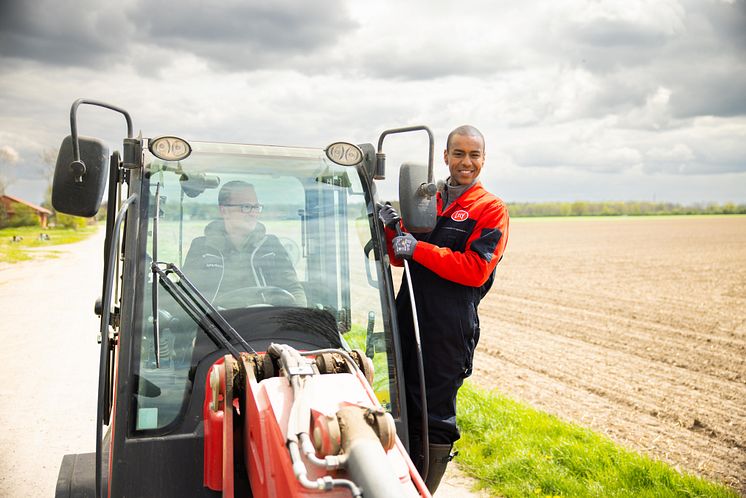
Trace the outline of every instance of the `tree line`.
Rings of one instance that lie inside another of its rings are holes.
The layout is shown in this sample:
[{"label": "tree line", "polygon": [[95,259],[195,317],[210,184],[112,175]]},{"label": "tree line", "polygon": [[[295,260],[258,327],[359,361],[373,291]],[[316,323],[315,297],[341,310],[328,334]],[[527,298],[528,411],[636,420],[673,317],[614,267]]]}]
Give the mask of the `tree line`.
[{"label": "tree line", "polygon": [[730,202],[721,204],[717,203],[698,203],[686,205],[666,202],[630,201],[576,201],[572,202],[520,202],[508,203],[510,217],[542,217],[599,216],[639,216],[662,215],[705,215],[728,214],[746,214],[746,204],[737,204]]}]

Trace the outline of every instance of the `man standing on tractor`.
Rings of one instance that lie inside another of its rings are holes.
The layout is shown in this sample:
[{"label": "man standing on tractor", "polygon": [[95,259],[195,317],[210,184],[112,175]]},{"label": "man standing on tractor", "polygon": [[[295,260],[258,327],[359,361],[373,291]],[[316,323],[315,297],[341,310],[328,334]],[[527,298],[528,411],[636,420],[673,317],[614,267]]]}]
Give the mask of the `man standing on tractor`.
[{"label": "man standing on tractor", "polygon": [[[502,257],[507,243],[509,222],[508,210],[503,201],[485,190],[478,178],[485,160],[485,144],[483,134],[473,126],[465,125],[454,129],[448,136],[444,159],[451,175],[437,194],[437,223],[430,233],[396,235],[391,226],[401,222],[398,213],[389,205],[380,208],[379,217],[387,228],[387,239],[391,241],[389,249],[393,265],[401,266],[403,257],[409,261],[411,277],[420,331],[424,367],[429,430],[429,459],[426,483],[431,493],[435,492],[450,460],[453,443],[461,437],[456,422],[456,395],[465,378],[471,375],[473,355],[480,333],[477,310],[480,302],[493,284],[496,266]],[[413,319],[407,283],[404,278],[396,299],[398,321],[402,348],[408,415],[410,422],[410,456],[420,471],[424,467],[424,452],[419,421],[422,414]]]}]

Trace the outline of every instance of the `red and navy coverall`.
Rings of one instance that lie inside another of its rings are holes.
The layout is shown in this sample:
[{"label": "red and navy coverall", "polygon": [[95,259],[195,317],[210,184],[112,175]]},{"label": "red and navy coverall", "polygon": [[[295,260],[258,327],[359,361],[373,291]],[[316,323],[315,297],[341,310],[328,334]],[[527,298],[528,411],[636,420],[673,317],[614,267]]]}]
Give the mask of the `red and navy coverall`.
[{"label": "red and navy coverall", "polygon": [[[471,375],[473,354],[479,338],[478,305],[493,283],[496,266],[502,257],[508,238],[509,217],[507,208],[503,201],[488,192],[477,182],[443,210],[441,193],[437,193],[437,223],[432,233],[413,234],[418,240],[409,265],[417,310],[423,354],[430,443],[449,444],[459,439],[460,433],[456,424],[456,395],[465,378]],[[419,444],[421,412],[419,382],[411,306],[406,278],[403,278],[396,300],[400,339],[402,346],[408,417],[410,424],[410,444]],[[404,262],[395,258],[390,241],[396,233],[387,227],[388,251],[393,265],[402,266]]]}]

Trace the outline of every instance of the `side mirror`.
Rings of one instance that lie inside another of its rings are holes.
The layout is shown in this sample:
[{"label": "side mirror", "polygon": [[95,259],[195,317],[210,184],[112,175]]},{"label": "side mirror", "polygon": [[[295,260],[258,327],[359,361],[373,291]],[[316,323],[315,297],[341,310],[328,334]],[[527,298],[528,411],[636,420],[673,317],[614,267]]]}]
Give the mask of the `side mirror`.
[{"label": "side mirror", "polygon": [[66,136],[60,147],[55,169],[52,190],[52,204],[55,210],[66,214],[84,217],[91,217],[95,215],[100,207],[107,178],[107,160],[109,155],[108,148],[103,142],[95,138],[83,137],[78,137],[79,143],[80,161],[75,161],[73,151],[71,136]]},{"label": "side mirror", "polygon": [[424,233],[432,231],[436,225],[437,213],[436,186],[428,182],[428,166],[419,164],[405,163],[401,165],[399,180],[399,198],[402,221],[407,230],[413,233]]},{"label": "side mirror", "polygon": [[203,173],[189,174],[183,172],[179,179],[182,190],[188,197],[193,198],[197,197],[207,189],[212,189],[217,188],[220,184],[220,178],[217,176]]}]

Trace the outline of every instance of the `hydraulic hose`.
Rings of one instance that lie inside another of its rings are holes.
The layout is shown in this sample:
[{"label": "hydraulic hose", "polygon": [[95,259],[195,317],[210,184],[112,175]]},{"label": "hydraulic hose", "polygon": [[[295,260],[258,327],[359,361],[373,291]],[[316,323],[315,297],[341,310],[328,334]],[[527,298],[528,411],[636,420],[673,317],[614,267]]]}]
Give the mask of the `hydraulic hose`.
[{"label": "hydraulic hose", "polygon": [[[406,258],[403,263],[407,280],[412,311],[417,353],[421,405],[422,409],[421,438],[424,460],[421,474],[424,481],[427,477],[429,464],[429,445],[428,424],[427,405],[425,389],[424,370],[419,328],[409,266]],[[385,155],[383,151],[383,142],[385,137],[390,134],[405,133],[416,131],[424,131],[428,134],[429,145],[428,166],[427,183],[432,184],[433,175],[434,138],[431,130],[425,126],[412,126],[401,128],[385,130],[379,137],[375,168],[374,179],[385,179]],[[398,235],[401,235],[401,229],[397,222],[395,227]]]},{"label": "hydraulic hose", "polygon": [[[429,467],[429,429],[427,403],[425,384],[424,366],[420,334],[419,326],[409,264],[407,259],[403,258],[405,276],[407,283],[412,313],[415,339],[420,393],[420,399],[422,411],[421,418],[421,432],[420,436],[422,445],[423,459],[421,474],[423,481],[427,479]],[[402,235],[402,231],[398,221],[394,226],[398,237]]]},{"label": "hydraulic hose", "polygon": [[[306,467],[301,457],[301,446],[303,442],[310,443],[310,438],[308,434],[308,422],[310,415],[310,410],[305,399],[306,380],[318,374],[305,364],[301,354],[288,346],[272,343],[266,350],[273,358],[277,358],[291,385],[294,400],[290,408],[290,414],[288,421],[286,443],[290,456],[294,475],[303,488],[321,491],[330,491],[337,487],[343,487],[348,488],[354,498],[362,498],[362,491],[352,480],[334,478],[326,476],[313,480],[309,479]],[[328,462],[323,462],[324,466],[328,465],[332,468],[341,463],[332,459]],[[312,460],[315,465],[321,462]]]},{"label": "hydraulic hose", "polygon": [[347,479],[330,478],[330,476],[326,476],[313,480],[309,479],[307,475],[307,471],[301,459],[301,453],[297,441],[289,441],[287,443],[294,473],[298,481],[304,488],[319,491],[331,491],[336,487],[343,487],[348,488],[354,498],[359,498],[363,496],[359,487],[353,482]]}]

